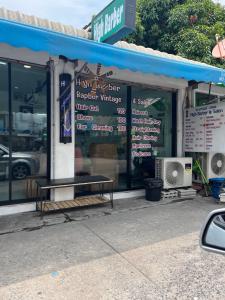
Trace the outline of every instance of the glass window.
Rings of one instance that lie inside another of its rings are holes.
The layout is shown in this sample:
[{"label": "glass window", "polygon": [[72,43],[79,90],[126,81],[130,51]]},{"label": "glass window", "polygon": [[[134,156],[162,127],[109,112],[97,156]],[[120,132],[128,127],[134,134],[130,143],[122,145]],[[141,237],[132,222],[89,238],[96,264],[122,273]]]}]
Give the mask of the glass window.
[{"label": "glass window", "polygon": [[209,104],[218,103],[219,101],[219,96],[215,95],[210,95],[203,93],[196,93],[195,96],[195,103],[196,107],[201,106],[207,105]]},{"label": "glass window", "polygon": [[0,61],[0,201],[9,201],[9,153],[8,148],[9,150],[9,101],[8,96],[9,98],[8,91],[8,65],[5,61]]},{"label": "glass window", "polygon": [[75,153],[75,171],[76,175],[104,175],[114,179],[115,183],[115,189],[123,189],[127,188],[127,144],[126,113],[127,87],[123,85],[94,78],[79,77],[76,81],[75,92],[75,118],[76,134],[75,138],[76,142]]},{"label": "glass window", "polygon": [[155,177],[155,156],[168,157],[172,156],[172,93],[167,91],[138,87],[133,87],[132,92],[132,103],[131,108],[132,114],[132,125],[131,130],[132,138],[131,161],[132,183],[132,187],[143,186],[143,178],[148,177]]},{"label": "glass window", "polygon": [[155,156],[172,157],[172,141],[173,135],[172,124],[172,92],[135,86],[128,86],[108,80],[89,75],[77,78],[75,86],[75,142],[75,175],[79,176],[86,175],[103,175],[115,179],[115,190],[122,190],[130,188],[138,188],[143,187],[143,179],[146,177],[154,177],[155,173]]},{"label": "glass window", "polygon": [[11,80],[12,100],[12,174],[12,200],[26,199],[26,186],[25,181],[28,176],[41,176],[47,174],[47,102],[47,75],[45,70],[33,66],[17,64],[12,64],[12,76]]}]

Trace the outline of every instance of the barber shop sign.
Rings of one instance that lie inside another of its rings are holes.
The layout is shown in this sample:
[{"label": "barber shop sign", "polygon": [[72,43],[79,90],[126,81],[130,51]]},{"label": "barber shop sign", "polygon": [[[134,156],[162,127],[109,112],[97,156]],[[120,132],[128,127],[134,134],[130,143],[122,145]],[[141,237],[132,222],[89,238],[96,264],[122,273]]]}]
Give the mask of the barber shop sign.
[{"label": "barber shop sign", "polygon": [[119,40],[130,33],[135,30],[136,8],[136,0],[114,0],[104,9],[97,15],[93,18],[92,23],[92,35],[93,39],[99,42],[104,42],[112,44]]}]

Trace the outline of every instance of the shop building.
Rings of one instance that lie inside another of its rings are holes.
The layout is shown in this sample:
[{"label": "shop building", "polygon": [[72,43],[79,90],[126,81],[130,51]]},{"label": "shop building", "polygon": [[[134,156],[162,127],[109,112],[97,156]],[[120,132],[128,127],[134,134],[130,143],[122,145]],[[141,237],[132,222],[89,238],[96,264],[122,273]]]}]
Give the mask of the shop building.
[{"label": "shop building", "polygon": [[[154,161],[152,157],[184,156],[183,139],[183,110],[186,104],[194,105],[204,101],[203,95],[208,93],[209,82],[225,83],[225,72],[220,69],[172,55],[123,42],[119,42],[113,46],[95,42],[91,40],[88,32],[45,20],[1,9],[0,14],[0,173],[0,214],[12,213],[35,210],[35,205],[27,191],[27,177],[32,176],[47,177],[52,179],[69,178],[85,175],[105,175],[114,179],[114,188],[120,198],[125,190],[128,197],[142,192],[143,178],[154,176]],[[50,196],[53,201],[74,199],[74,188],[64,188],[52,192]],[[223,96],[223,88],[213,86],[210,93]],[[68,88],[63,96],[60,88],[67,84]],[[65,109],[67,114],[67,119],[62,129],[62,114],[65,119]],[[61,98],[66,95],[67,104],[62,105]],[[201,82],[197,88],[193,88],[193,82]]]}]

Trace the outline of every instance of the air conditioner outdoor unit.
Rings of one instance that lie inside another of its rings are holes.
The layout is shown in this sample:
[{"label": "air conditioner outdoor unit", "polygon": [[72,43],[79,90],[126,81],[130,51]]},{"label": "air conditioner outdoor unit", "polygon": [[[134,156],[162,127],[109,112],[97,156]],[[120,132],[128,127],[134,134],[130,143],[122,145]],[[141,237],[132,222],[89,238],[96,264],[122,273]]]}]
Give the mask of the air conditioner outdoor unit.
[{"label": "air conditioner outdoor unit", "polygon": [[180,158],[156,158],[156,177],[162,179],[164,183],[163,188],[165,189],[169,189],[183,187],[188,187],[192,186],[192,158],[182,157]]},{"label": "air conditioner outdoor unit", "polygon": [[221,153],[209,152],[211,153],[207,153],[206,164],[206,166],[204,166],[203,170],[206,175],[206,176],[208,179],[212,178],[225,177],[225,153]]}]

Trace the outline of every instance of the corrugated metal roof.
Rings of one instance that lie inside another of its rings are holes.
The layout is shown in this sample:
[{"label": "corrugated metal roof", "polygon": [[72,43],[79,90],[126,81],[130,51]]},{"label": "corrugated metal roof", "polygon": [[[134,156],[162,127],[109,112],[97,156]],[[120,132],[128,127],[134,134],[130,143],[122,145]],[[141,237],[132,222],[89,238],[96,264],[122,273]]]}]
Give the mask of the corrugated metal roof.
[{"label": "corrugated metal roof", "polygon": [[0,18],[25,24],[37,27],[45,28],[48,29],[52,31],[59,32],[67,35],[76,36],[89,39],[90,38],[90,34],[86,31],[81,29],[77,29],[70,25],[65,25],[61,23],[48,20],[49,19],[43,19],[32,15],[28,15],[21,13],[23,12],[9,10],[2,7],[0,7]]},{"label": "corrugated metal roof", "polygon": [[[21,23],[33,26],[47,29],[53,31],[62,33],[67,35],[80,37],[88,39],[91,39],[91,35],[88,31],[81,29],[77,29],[70,25],[66,25],[58,22],[51,21],[47,19],[43,19],[32,15],[28,15],[21,13],[23,12],[9,10],[0,6],[0,19],[4,19]],[[168,54],[168,53],[155,50],[151,48],[147,48],[133,44],[122,41],[120,41],[115,44],[116,47],[132,50],[138,52],[142,52],[146,54],[154,55],[158,57],[170,59],[180,62],[190,63],[198,65],[202,65],[206,66],[207,64],[187,59],[177,55]]]},{"label": "corrugated metal roof", "polygon": [[128,43],[124,41],[119,41],[114,45],[120,48],[132,50],[138,52],[143,52],[143,53],[157,56],[163,58],[171,59],[176,61],[195,64],[197,65],[201,65],[208,66],[207,64],[192,60],[187,59],[177,55],[167,54],[169,53],[159,51],[154,49],[136,45],[137,44]]}]

